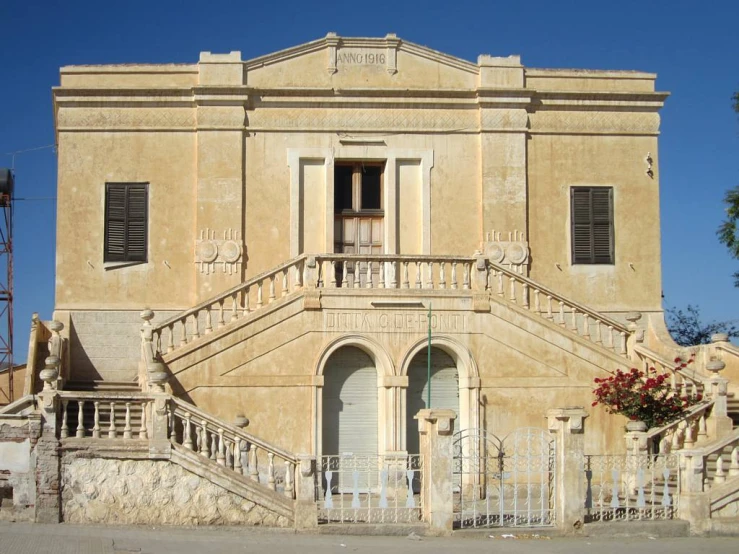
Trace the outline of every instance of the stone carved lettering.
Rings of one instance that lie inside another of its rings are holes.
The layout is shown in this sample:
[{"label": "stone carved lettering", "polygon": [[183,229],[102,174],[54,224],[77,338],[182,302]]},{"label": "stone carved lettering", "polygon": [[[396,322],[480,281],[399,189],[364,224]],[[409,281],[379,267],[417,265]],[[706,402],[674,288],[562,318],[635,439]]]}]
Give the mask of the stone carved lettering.
[{"label": "stone carved lettering", "polygon": [[387,54],[373,51],[351,50],[337,53],[337,63],[345,65],[384,65],[386,62],[386,55]]},{"label": "stone carved lettering", "polygon": [[[344,311],[340,312],[324,312],[324,330],[329,331],[401,332],[418,333],[426,332],[429,324],[428,314],[424,312],[379,312]],[[431,313],[431,325],[432,331],[441,332],[466,332],[468,323],[466,314],[449,312]]]}]

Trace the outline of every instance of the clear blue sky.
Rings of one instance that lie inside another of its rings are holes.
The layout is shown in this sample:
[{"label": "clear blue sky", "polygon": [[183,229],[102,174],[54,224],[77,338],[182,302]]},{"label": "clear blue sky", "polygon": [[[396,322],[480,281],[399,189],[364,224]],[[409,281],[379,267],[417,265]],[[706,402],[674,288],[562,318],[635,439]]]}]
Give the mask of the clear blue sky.
[{"label": "clear blue sky", "polygon": [[[226,52],[239,49],[246,59],[319,38],[331,30],[345,36],[382,36],[393,31],[401,38],[475,62],[480,53],[502,56],[519,53],[526,67],[632,69],[658,73],[657,90],[672,92],[663,111],[660,145],[662,205],[663,282],[666,304],[682,307],[689,303],[699,305],[706,319],[731,319],[739,317],[739,292],[730,276],[739,266],[716,240],[715,231],[724,214],[722,201],[725,190],[739,183],[739,123],[731,108],[731,94],[739,88],[739,1],[623,0],[617,2],[530,0],[525,2],[404,0],[246,2],[129,0],[117,2],[2,0],[0,4],[0,167],[11,165],[11,158],[3,153],[54,144],[51,87],[58,84],[59,66],[76,64],[196,62],[200,51]],[[50,319],[53,307],[55,200],[18,200],[15,205],[15,362],[25,361],[31,313],[37,310],[43,319]],[[23,198],[54,197],[56,182],[56,157],[51,148],[16,155],[16,196]]]}]

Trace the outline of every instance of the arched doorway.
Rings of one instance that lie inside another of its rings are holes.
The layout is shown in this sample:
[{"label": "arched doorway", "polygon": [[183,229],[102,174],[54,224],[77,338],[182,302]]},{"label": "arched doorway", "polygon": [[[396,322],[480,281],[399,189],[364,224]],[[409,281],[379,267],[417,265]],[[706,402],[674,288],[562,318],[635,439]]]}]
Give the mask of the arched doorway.
[{"label": "arched doorway", "polygon": [[[406,449],[409,454],[419,454],[419,446],[418,421],[413,417],[422,409],[427,408],[428,380],[427,349],[423,349],[414,356],[408,367],[408,386],[406,394]],[[452,357],[443,350],[437,347],[431,347],[431,408],[450,409],[460,416],[459,375],[456,363]]]},{"label": "arched doorway", "polygon": [[322,405],[322,455],[376,455],[378,451],[378,404],[377,371],[373,359],[361,349],[353,346],[343,346],[331,354],[325,365]]}]

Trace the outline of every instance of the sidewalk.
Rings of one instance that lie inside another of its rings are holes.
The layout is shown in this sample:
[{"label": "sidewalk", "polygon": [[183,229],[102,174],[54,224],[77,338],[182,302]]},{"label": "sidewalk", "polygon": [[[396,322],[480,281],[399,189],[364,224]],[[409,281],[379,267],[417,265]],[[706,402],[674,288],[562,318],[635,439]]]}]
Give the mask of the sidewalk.
[{"label": "sidewalk", "polygon": [[739,539],[735,538],[608,539],[604,538],[503,539],[499,530],[491,530],[492,539],[486,536],[473,541],[467,538],[389,537],[296,534],[291,530],[230,527],[219,528],[209,527],[204,528],[58,525],[6,523],[0,524],[0,554],[219,554],[224,553],[294,554],[310,552],[325,554],[373,553],[394,554],[414,554],[447,553],[462,550],[467,554],[502,552],[506,553],[587,554],[621,554],[625,551],[654,554],[694,554],[699,551],[709,551],[713,554],[734,554],[739,551]]}]

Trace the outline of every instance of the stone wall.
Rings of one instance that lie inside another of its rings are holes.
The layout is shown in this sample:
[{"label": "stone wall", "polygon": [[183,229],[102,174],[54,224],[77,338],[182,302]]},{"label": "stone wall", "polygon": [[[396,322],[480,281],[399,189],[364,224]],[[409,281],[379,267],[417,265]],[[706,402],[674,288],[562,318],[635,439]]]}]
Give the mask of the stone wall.
[{"label": "stone wall", "polygon": [[35,472],[36,456],[34,451],[41,433],[41,425],[39,420],[27,422],[23,419],[0,421],[0,519],[21,520],[34,520],[33,509],[36,504],[36,477]]},{"label": "stone wall", "polygon": [[165,461],[70,458],[62,463],[62,509],[64,522],[73,523],[196,525],[258,525],[278,527],[289,527],[289,521],[248,500],[230,492],[178,466]]}]

